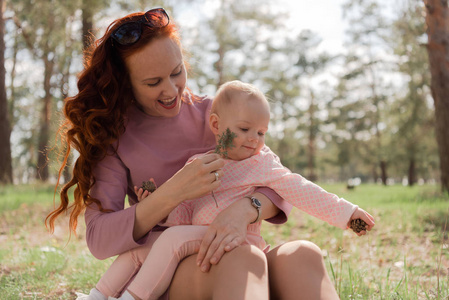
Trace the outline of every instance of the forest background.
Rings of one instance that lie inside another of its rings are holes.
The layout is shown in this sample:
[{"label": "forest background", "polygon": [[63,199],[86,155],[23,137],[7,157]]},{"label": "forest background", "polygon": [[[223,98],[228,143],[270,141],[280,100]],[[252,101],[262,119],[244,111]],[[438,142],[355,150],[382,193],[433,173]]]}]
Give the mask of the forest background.
[{"label": "forest background", "polygon": [[[428,48],[429,41],[425,2],[421,1],[395,1],[387,7],[385,2],[372,0],[342,1],[342,17],[347,24],[344,47],[330,52],[321,46],[324,40],[316,33],[306,29],[293,35],[288,7],[271,0],[261,0],[256,4],[248,0],[141,1],[97,0],[58,1],[52,0],[12,0],[2,4],[2,19],[4,66],[4,99],[0,108],[2,125],[0,151],[1,181],[18,184],[55,180],[60,162],[55,152],[56,132],[61,120],[60,113],[64,98],[76,93],[76,77],[83,67],[83,50],[91,40],[85,38],[91,34],[98,38],[112,20],[129,12],[146,10],[150,7],[163,6],[179,24],[190,67],[188,85],[195,93],[213,95],[217,87],[227,80],[238,79],[256,84],[271,99],[272,117],[267,144],[280,156],[284,165],[310,179],[331,182],[360,178],[362,182],[401,183],[407,185],[442,182],[442,188],[447,190],[447,171],[441,173],[436,130],[437,121],[432,90]],[[64,178],[71,176],[68,168]]]},{"label": "forest background", "polygon": [[[449,20],[448,0],[332,0],[341,4],[341,10],[330,11],[321,0],[177,0],[155,1],[129,0],[0,0],[0,75],[0,294],[3,299],[73,299],[76,292],[88,292],[112,260],[98,261],[90,255],[85,243],[84,222],[80,222],[78,233],[68,244],[67,216],[62,219],[51,237],[42,223],[53,205],[54,187],[60,164],[57,130],[62,119],[61,110],[65,98],[76,94],[77,74],[83,69],[83,50],[90,41],[89,36],[101,37],[110,21],[129,13],[163,5],[180,27],[189,67],[189,86],[195,93],[213,95],[219,85],[228,80],[237,79],[255,84],[271,99],[272,117],[267,143],[280,157],[284,165],[371,212],[376,217],[376,227],[365,238],[358,238],[349,231],[342,231],[294,210],[286,224],[277,226],[264,224],[264,236],[273,246],[292,239],[310,239],[322,248],[327,267],[341,299],[446,299],[449,295],[449,241],[447,232],[449,176]],[[303,6],[304,10],[321,5],[318,17],[326,23],[333,13],[346,24],[343,43],[332,49],[329,39],[310,29],[298,30],[298,17],[291,8],[292,3]],[[347,189],[347,180],[356,178],[365,183],[354,189]],[[64,170],[62,183],[70,178],[70,167]],[[72,165],[77,156],[74,152],[70,159]]]}]

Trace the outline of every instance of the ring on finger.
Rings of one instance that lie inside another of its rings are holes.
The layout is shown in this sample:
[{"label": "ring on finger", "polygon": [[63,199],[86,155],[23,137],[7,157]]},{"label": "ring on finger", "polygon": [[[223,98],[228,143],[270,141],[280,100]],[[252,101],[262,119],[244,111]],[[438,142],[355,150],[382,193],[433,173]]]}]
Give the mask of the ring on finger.
[{"label": "ring on finger", "polygon": [[214,172],[215,177],[215,181],[218,181],[219,180],[219,176],[218,172]]}]

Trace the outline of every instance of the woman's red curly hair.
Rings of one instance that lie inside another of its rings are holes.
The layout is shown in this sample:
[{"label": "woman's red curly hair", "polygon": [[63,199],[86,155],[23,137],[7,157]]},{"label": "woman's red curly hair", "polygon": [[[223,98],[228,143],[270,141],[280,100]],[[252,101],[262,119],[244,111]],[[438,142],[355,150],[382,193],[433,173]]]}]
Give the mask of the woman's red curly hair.
[{"label": "woman's red curly hair", "polygon": [[[125,130],[125,113],[133,98],[127,69],[125,63],[125,59],[136,52],[156,38],[161,37],[170,37],[181,47],[177,26],[171,23],[162,28],[151,28],[144,25],[141,38],[134,44],[125,46],[120,45],[111,39],[111,34],[124,23],[141,19],[143,12],[128,15],[113,22],[107,29],[103,37],[95,41],[85,52],[85,69],[81,72],[78,82],[78,95],[66,98],[63,110],[65,121],[60,127],[59,132],[65,145],[64,157],[59,173],[57,187],[63,170],[66,166],[72,148],[78,151],[79,155],[74,165],[72,179],[64,185],[60,192],[60,205],[46,217],[45,224],[49,226],[50,232],[54,232],[54,222],[58,216],[71,210],[69,223],[70,231],[76,233],[77,221],[79,216],[89,204],[95,203],[101,211],[106,211],[102,206],[100,201],[90,196],[89,191],[95,183],[93,169],[99,161],[105,157],[113,144],[117,147],[119,137]],[[69,204],[68,190],[75,185],[74,202]]]}]

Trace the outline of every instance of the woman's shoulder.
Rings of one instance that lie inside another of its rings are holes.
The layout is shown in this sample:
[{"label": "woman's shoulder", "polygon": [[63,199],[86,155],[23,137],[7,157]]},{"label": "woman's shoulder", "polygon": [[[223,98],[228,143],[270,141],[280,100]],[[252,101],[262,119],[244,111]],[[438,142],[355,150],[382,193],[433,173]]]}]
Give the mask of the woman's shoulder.
[{"label": "woman's shoulder", "polygon": [[208,122],[212,103],[212,99],[208,96],[198,96],[190,92],[186,92],[183,97],[184,104],[180,114],[182,119],[186,118],[193,122],[199,121],[203,123],[207,121]]}]

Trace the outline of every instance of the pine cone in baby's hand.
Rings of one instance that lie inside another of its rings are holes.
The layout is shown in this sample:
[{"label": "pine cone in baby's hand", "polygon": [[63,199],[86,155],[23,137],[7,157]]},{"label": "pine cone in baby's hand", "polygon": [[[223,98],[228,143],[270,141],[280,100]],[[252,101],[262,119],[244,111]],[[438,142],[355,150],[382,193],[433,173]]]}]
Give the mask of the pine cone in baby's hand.
[{"label": "pine cone in baby's hand", "polygon": [[355,220],[351,220],[350,227],[354,232],[358,233],[362,231],[365,231],[367,226],[366,222],[365,222],[361,219],[353,219]]},{"label": "pine cone in baby's hand", "polygon": [[151,193],[155,191],[156,189],[156,188],[155,184],[151,181],[143,181],[142,184],[141,188],[145,191],[149,191]]}]

